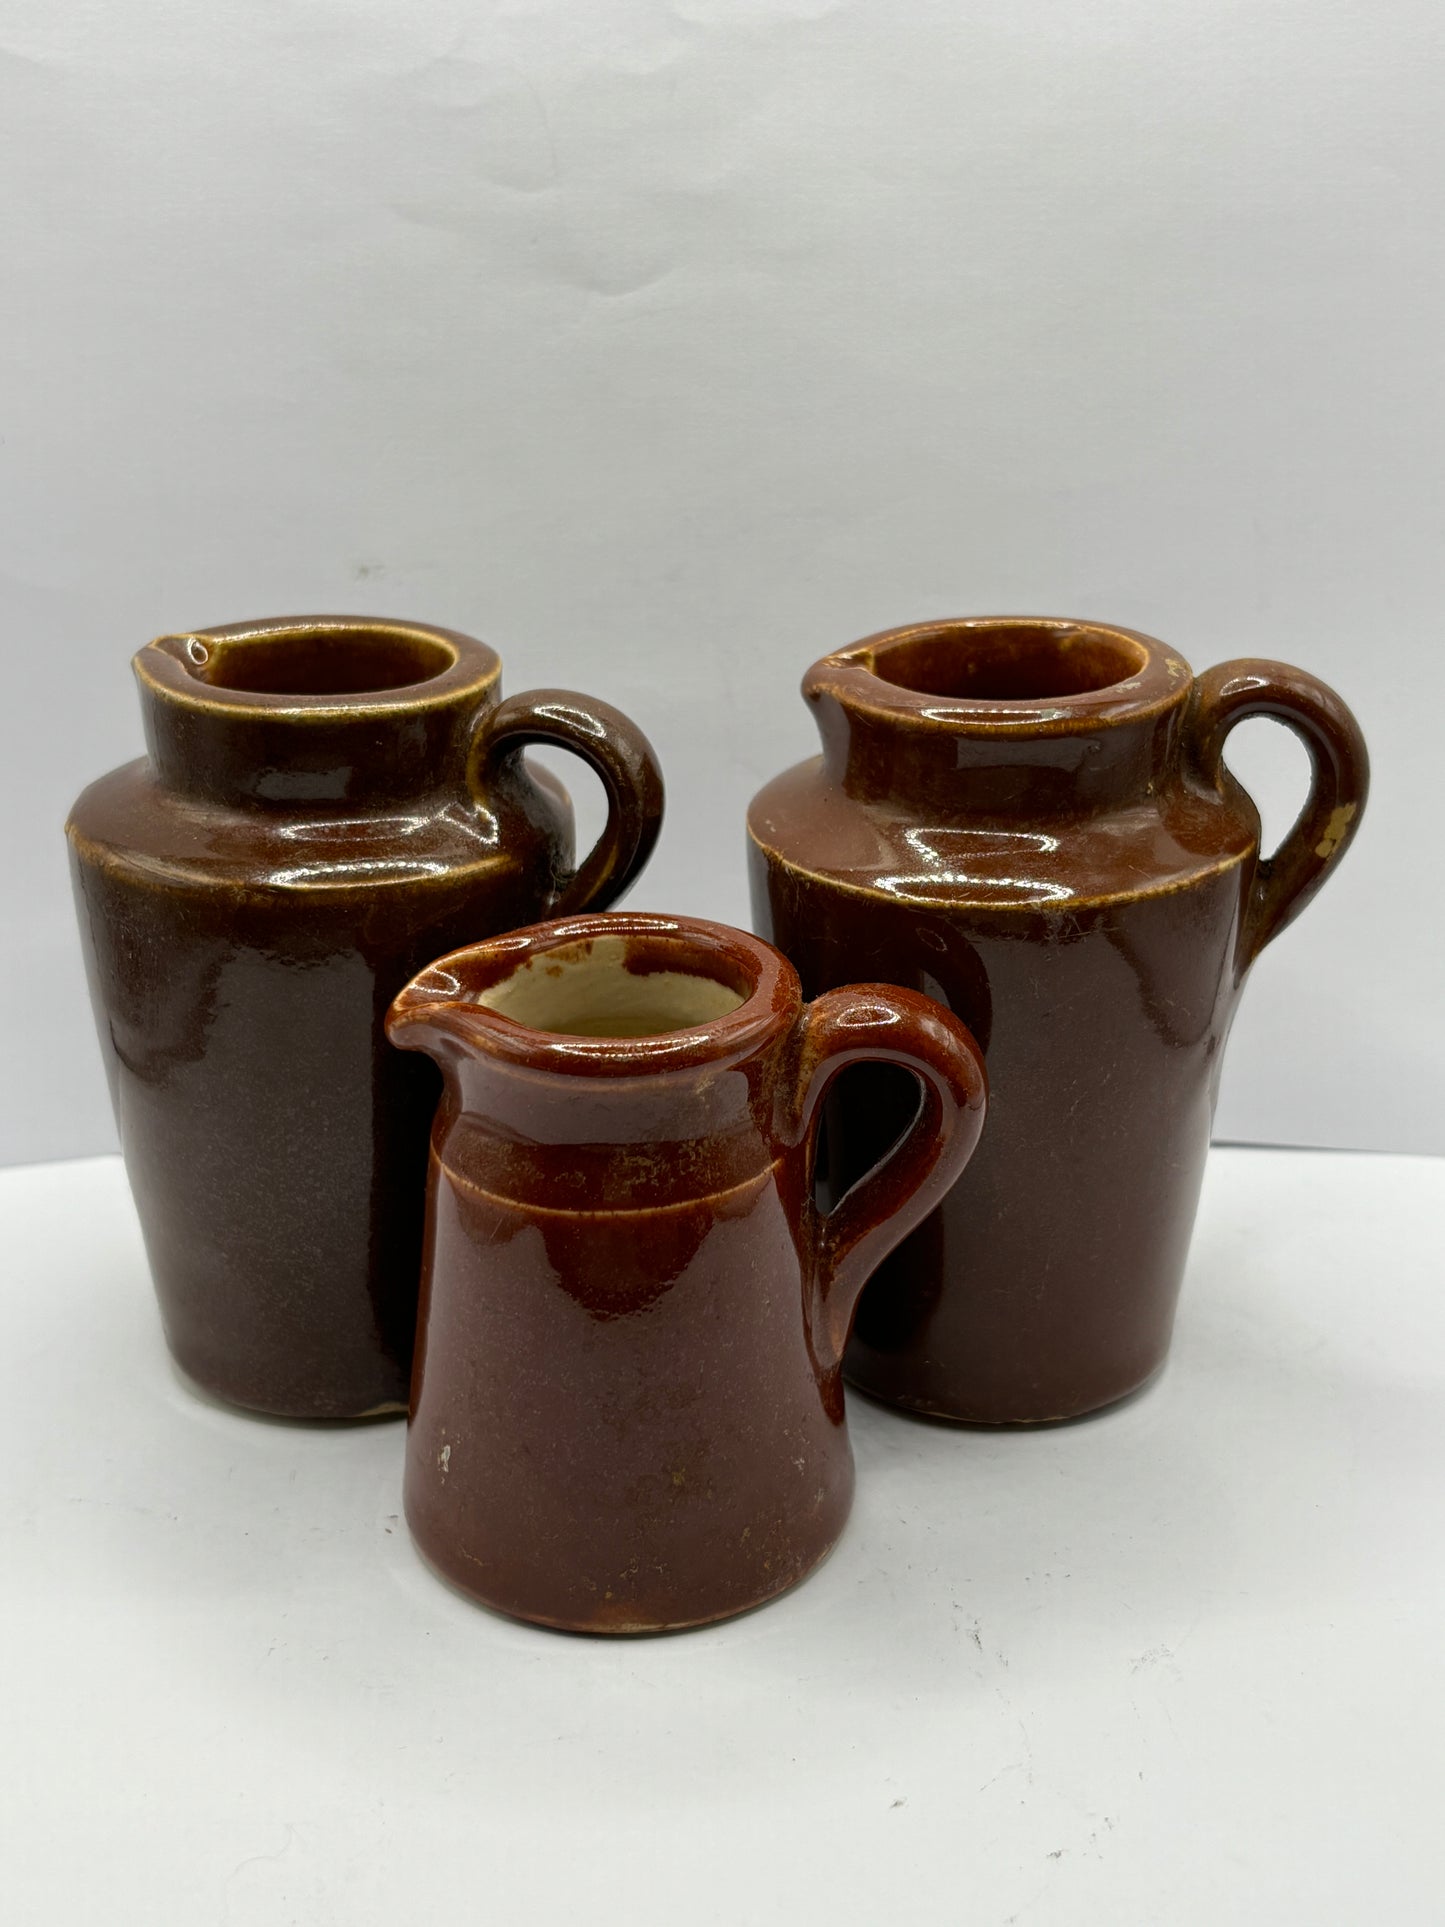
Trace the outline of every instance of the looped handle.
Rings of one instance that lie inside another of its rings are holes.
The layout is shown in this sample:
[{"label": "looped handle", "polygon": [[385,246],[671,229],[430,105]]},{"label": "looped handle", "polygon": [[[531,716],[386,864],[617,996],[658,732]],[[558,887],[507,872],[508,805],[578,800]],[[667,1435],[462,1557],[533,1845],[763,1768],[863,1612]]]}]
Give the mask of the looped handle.
[{"label": "looped handle", "polygon": [[622,896],[647,862],[660,832],[664,798],[663,780],[655,753],[644,733],[621,712],[601,700],[564,690],[540,689],[509,697],[480,719],[469,756],[468,782],[475,795],[520,774],[520,759],[528,744],[550,745],[579,755],[598,773],[608,796],[608,821],[586,861],[560,880],[544,911],[548,919],[608,908]]},{"label": "looped handle", "polygon": [[[943,1006],[918,993],[881,983],[828,990],[803,1011],[796,1033],[794,1140],[805,1153],[804,1211],[810,1230],[814,1300],[813,1328],[817,1351],[830,1368],[841,1363],[862,1289],[883,1258],[938,1204],[960,1175],[977,1145],[986,1112],[987,1080],[982,1053],[967,1028]],[[830,1213],[819,1213],[812,1201],[812,1168],[819,1109],[830,1084],[843,1069],[862,1062],[895,1064],[915,1074],[922,1090],[919,1113],[889,1153],[849,1189]]]},{"label": "looped handle", "polygon": [[1187,729],[1197,764],[1210,785],[1222,793],[1229,778],[1222,759],[1227,736],[1236,723],[1250,716],[1267,716],[1289,727],[1303,741],[1312,761],[1312,785],[1298,819],[1273,856],[1258,861],[1241,940],[1241,967],[1245,967],[1308,903],[1356,834],[1368,792],[1369,758],[1358,723],[1339,695],[1305,671],[1271,660],[1241,659],[1214,667],[1196,679]]}]

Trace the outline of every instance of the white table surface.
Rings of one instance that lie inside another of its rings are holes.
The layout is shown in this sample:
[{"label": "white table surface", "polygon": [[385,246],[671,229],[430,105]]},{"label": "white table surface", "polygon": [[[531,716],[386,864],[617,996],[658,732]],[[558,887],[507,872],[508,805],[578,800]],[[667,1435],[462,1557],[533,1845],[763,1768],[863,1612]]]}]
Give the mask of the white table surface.
[{"label": "white table surface", "polygon": [[0,1172],[6,1374],[0,1520],[0,1908],[9,1922],[195,1927],[388,1922],[969,1924],[1430,1923],[1445,1921],[1445,1161],[1222,1149],[1213,1156],[1171,1364],[1151,1389],[1115,1411],[1076,1425],[1004,1435],[917,1423],[850,1399],[860,1493],[848,1533],[828,1564],[791,1596],[733,1624],[669,1638],[608,1643],[535,1631],[470,1606],[421,1567],[399,1515],[400,1425],[305,1427],[241,1417],[193,1396],[168,1367],[119,1162],[102,1160]]}]

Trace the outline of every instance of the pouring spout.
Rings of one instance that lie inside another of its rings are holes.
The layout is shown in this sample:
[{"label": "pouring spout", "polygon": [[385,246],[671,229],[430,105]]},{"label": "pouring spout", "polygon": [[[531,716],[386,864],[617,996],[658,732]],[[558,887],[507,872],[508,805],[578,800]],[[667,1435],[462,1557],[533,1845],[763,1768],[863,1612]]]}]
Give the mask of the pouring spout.
[{"label": "pouring spout", "polygon": [[392,1002],[385,1019],[386,1036],[395,1048],[424,1052],[445,1066],[460,1054],[467,1054],[471,1040],[467,993],[458,976],[443,962],[428,967],[409,982]]}]

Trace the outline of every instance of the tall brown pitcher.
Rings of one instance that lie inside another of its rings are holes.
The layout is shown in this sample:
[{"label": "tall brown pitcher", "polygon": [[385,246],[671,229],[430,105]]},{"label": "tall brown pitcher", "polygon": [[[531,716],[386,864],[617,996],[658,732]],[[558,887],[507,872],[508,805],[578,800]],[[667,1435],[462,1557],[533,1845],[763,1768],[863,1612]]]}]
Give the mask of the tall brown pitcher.
[{"label": "tall brown pitcher", "polygon": [[[484,644],[452,631],[364,617],[262,621],[159,638],[135,657],[149,755],[90,784],[67,823],[82,939],[119,1132],[172,1353],[194,1381],[234,1403],[292,1417],[346,1417],[405,1408],[416,1314],[428,1135],[439,1079],[426,1061],[391,1051],[381,1029],[388,1003],[423,963],[468,939],[614,901],[648,858],[661,821],[662,779],[643,735],[608,704],[555,689],[500,699],[500,659]],[[596,768],[609,797],[608,821],[596,849],[574,869],[571,808],[559,784],[524,763],[524,746],[543,742],[573,750]]]},{"label": "tall brown pitcher", "polygon": [[[1118,1399],[1150,1377],[1164,1359],[1200,1189],[1224,1043],[1251,962],[1318,889],[1357,831],[1369,774],[1361,732],[1340,698],[1310,675],[1275,662],[1241,660],[1195,676],[1174,649],[1127,630],[1062,620],[982,619],[941,622],[882,633],[814,663],[802,685],[822,733],[823,755],[770,782],[749,811],[755,925],[798,967],[806,997],[863,977],[925,991],[954,1010],[985,1049],[993,1093],[990,1131],[940,1208],[886,1260],[865,1292],[848,1357],[848,1376],[880,1398],[958,1420],[1004,1423],[1074,1416]],[[1221,760],[1229,729],[1257,714],[1286,723],[1306,744],[1314,770],[1307,804],[1279,851],[1262,859],[1258,811]],[[867,1101],[856,1088],[827,1116],[829,1177],[839,1191],[873,1163],[906,1123],[912,1091],[872,1068]]]}]

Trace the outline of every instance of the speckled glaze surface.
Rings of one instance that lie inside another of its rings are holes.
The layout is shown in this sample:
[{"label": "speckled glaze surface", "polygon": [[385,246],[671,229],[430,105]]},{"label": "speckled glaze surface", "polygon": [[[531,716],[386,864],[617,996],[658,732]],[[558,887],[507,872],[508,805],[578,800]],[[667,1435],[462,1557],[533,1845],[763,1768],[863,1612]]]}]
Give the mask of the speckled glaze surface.
[{"label": "speckled glaze surface", "polygon": [[[387,1024],[394,1043],[434,1055],[446,1082],[433,1133],[426,1256],[405,1479],[406,1517],[425,1556],[461,1589],[505,1612],[560,1628],[603,1633],[655,1632],[723,1618],[769,1599],[804,1576],[835,1543],[854,1488],[840,1366],[858,1292],[878,1260],[942,1195],[968,1159],[981,1128],[986,1091],[980,1055],[961,1024],[929,1000],[886,986],[839,987],[805,1008],[794,969],[769,946],[737,930],[689,919],[626,914],[550,924],[456,952],[420,975],[397,999]],[[824,1218],[812,1203],[812,1138],[820,1100],[839,1069],[875,1060],[906,1071],[921,1105],[894,1154]]]},{"label": "speckled glaze surface", "polygon": [[[882,1399],[963,1422],[1010,1423],[1074,1416],[1117,1400],[1148,1379],[1165,1357],[1201,1183],[1224,1045],[1243,979],[1255,956],[1319,889],[1356,832],[1368,785],[1367,758],[1356,722],[1336,695],[1305,672],[1266,660],[1229,662],[1196,678],[1174,649],[1131,631],[1075,622],[1005,618],[939,622],[880,634],[815,663],[802,685],[822,735],[823,755],[766,785],[748,814],[755,925],[795,962],[808,996],[863,975],[936,996],[964,1019],[986,1051],[993,1094],[989,1134],[945,1203],[886,1260],[864,1296],[847,1362],[850,1379]],[[1262,861],[1257,810],[1221,761],[1230,727],[1258,714],[1283,722],[1302,738],[1314,766],[1308,803],[1279,851]],[[906,1116],[908,1094],[877,1072],[827,1119],[828,1171],[840,1185],[865,1168]]]},{"label": "speckled glaze surface", "polygon": [[[82,940],[115,1112],[171,1350],[185,1373],[212,1393],[243,1406],[296,1417],[339,1418],[405,1408],[416,1313],[427,1136],[439,1084],[425,1060],[402,1058],[386,1045],[381,1024],[390,999],[427,959],[465,939],[617,897],[647,858],[660,824],[662,784],[646,739],[607,704],[555,690],[500,700],[498,657],[482,643],[450,631],[370,618],[291,618],[161,637],[135,656],[149,754],[90,785],[67,823]],[[571,809],[559,785],[527,769],[520,752],[533,741],[570,748],[596,767],[610,795],[610,820],[596,851],[573,873]]]}]

